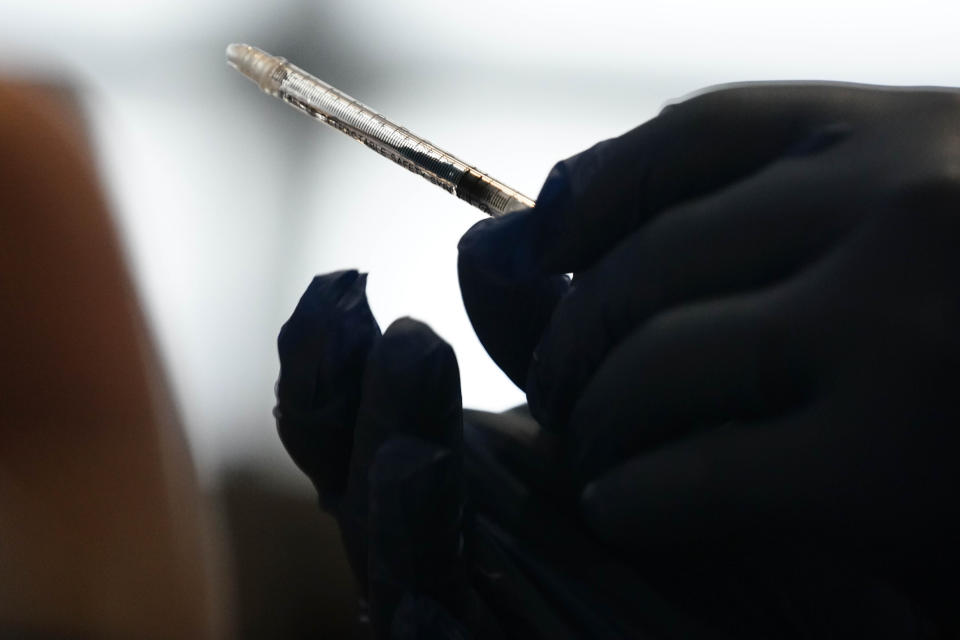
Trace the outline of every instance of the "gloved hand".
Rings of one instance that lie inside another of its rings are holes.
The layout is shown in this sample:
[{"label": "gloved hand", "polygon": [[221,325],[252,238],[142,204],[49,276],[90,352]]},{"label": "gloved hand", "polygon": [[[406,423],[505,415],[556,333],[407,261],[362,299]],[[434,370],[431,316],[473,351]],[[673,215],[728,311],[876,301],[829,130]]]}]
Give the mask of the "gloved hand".
[{"label": "gloved hand", "polygon": [[911,584],[926,585],[940,569],[951,575],[957,566],[960,423],[960,250],[960,91],[910,90],[841,85],[757,84],[720,89],[670,106],[648,123],[554,166],[533,209],[478,223],[461,241],[459,266],[464,303],[485,349],[526,393],[532,414],[543,426],[560,435],[581,495],[583,513],[595,534],[627,557],[646,559],[666,553],[714,556],[800,541]]},{"label": "gloved hand", "polygon": [[637,575],[607,554],[580,529],[553,458],[551,441],[522,410],[499,415],[469,412],[463,426],[458,369],[453,350],[425,325],[407,318],[396,321],[382,335],[364,296],[366,275],[345,271],[316,277],[278,336],[281,367],[275,412],[280,438],[296,463],[313,480],[323,507],[337,518],[349,560],[370,611],[377,637],[395,640],[410,638],[633,638],[650,632],[664,638],[713,637],[653,593]]},{"label": "gloved hand", "polygon": [[[444,606],[458,611],[472,596],[464,591],[460,563],[462,469],[458,455],[461,448],[461,414],[458,373],[451,349],[424,326],[406,319],[394,323],[383,338],[364,298],[365,276],[349,270],[315,278],[277,339],[281,365],[275,413],[280,437],[296,463],[314,482],[323,508],[338,517],[348,558],[364,595],[374,600],[374,622],[381,637],[393,637],[389,629],[398,607],[427,625],[458,627],[443,615]],[[378,451],[385,443],[390,454],[378,462]],[[407,591],[418,598],[401,600]]]}]

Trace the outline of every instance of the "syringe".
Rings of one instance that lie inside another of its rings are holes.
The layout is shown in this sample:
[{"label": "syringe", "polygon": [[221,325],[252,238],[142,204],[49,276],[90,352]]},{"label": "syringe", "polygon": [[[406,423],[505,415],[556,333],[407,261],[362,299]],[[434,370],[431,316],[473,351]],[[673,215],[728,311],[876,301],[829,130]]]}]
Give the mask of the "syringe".
[{"label": "syringe", "polygon": [[284,101],[306,114],[338,129],[400,165],[432,182],[492,216],[498,216],[517,210],[534,206],[534,200],[505,185],[389,120],[356,100],[286,61],[247,44],[230,44],[226,51],[228,63],[255,83],[265,92]]}]

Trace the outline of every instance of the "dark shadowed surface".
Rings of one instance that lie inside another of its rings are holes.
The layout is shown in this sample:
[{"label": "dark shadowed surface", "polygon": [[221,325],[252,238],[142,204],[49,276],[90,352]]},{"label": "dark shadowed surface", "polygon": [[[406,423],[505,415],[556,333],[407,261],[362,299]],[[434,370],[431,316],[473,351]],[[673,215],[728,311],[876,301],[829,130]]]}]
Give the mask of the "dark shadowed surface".
[{"label": "dark shadowed surface", "polygon": [[233,564],[237,593],[237,615],[238,637],[246,639],[307,638],[365,639],[369,628],[359,622],[359,608],[352,577],[343,552],[339,534],[333,518],[321,513],[313,492],[293,490],[278,485],[262,474],[250,468],[233,467],[224,474],[220,494],[224,525],[231,544],[230,560]]}]

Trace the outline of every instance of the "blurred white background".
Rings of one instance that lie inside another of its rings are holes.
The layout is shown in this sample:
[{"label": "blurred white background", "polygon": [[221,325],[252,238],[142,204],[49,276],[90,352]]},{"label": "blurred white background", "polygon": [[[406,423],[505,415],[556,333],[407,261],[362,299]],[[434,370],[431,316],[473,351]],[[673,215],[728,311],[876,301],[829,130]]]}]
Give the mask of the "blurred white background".
[{"label": "blurred white background", "polygon": [[403,314],[423,319],[454,346],[460,360],[465,404],[497,411],[522,401],[522,395],[487,358],[473,334],[461,305],[455,270],[457,239],[481,214],[453,197],[400,169],[334,131],[315,124],[262,93],[225,65],[223,51],[228,42],[246,42],[283,56],[532,197],[553,163],[601,139],[616,135],[653,116],[665,102],[713,83],[764,79],[827,79],[892,84],[960,85],[959,2],[886,2],[634,1],[498,0],[468,4],[434,0],[279,0],[269,3],[218,0],[117,2],[105,0],[1,0],[0,5],[0,73],[60,80],[73,84],[86,107],[102,169],[142,299],[166,365],[202,476],[209,483],[226,464],[253,462],[281,478],[296,477],[276,438],[270,413],[277,368],[275,334],[314,274],[353,266],[370,273],[368,295],[382,327]]}]

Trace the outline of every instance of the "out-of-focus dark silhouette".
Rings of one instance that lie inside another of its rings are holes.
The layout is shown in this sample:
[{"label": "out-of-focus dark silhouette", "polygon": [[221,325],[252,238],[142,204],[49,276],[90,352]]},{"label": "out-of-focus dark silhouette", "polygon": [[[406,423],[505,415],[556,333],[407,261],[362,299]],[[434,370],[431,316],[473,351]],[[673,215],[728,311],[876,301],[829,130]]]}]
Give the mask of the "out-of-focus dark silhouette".
[{"label": "out-of-focus dark silhouette", "polygon": [[9,81],[0,83],[0,379],[3,401],[0,405],[0,637],[169,638],[363,638],[369,629],[360,623],[355,592],[335,526],[316,515],[316,503],[304,493],[257,471],[259,461],[229,467],[211,488],[202,489],[138,303],[86,140],[84,119],[68,88]]},{"label": "out-of-focus dark silhouette", "polygon": [[201,638],[223,637],[226,626],[215,557],[191,460],[136,300],[84,138],[81,120],[66,90],[5,82],[0,85],[0,362],[0,572],[0,629],[12,632],[88,637]]},{"label": "out-of-focus dark silhouette", "polygon": [[219,481],[218,500],[234,580],[236,625],[238,637],[251,639],[268,638],[334,638],[347,640],[369,638],[369,625],[362,624],[355,585],[346,562],[338,533],[330,518],[317,516],[317,501],[306,492],[292,491],[260,471],[251,463],[226,469]]}]

